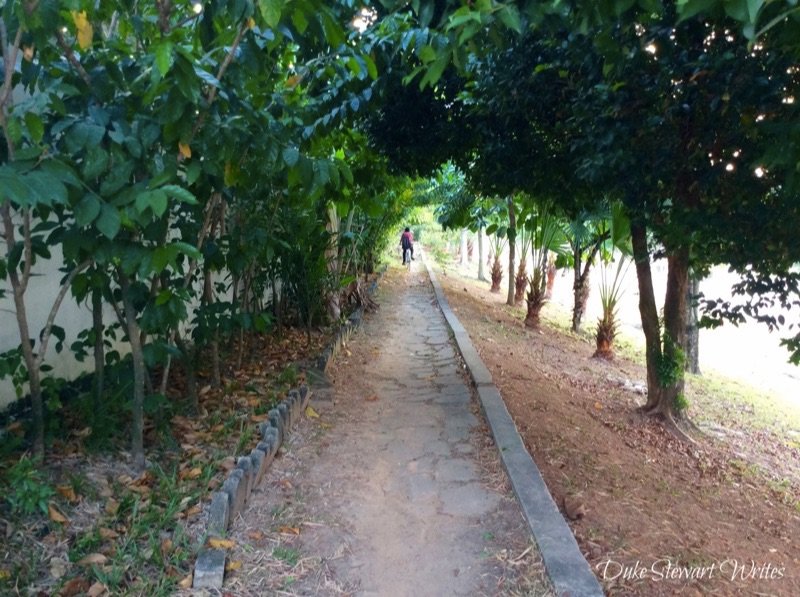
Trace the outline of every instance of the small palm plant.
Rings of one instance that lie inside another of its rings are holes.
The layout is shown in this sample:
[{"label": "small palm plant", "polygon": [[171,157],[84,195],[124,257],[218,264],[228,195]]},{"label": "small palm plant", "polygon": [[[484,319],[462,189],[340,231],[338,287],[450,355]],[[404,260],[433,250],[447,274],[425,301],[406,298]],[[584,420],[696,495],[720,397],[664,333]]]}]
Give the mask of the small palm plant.
[{"label": "small palm plant", "polygon": [[547,276],[550,253],[563,253],[565,242],[559,219],[551,204],[546,203],[536,204],[524,223],[530,232],[530,243],[533,267],[528,286],[529,288],[526,299],[527,307],[525,322],[526,327],[538,328],[540,321],[540,313],[546,302]]},{"label": "small palm plant", "polygon": [[524,323],[526,327],[534,328],[538,328],[540,323],[540,312],[546,301],[544,297],[546,289],[542,283],[543,277],[542,269],[540,265],[536,265],[530,278],[529,289],[527,295],[527,308],[526,317]]},{"label": "small palm plant", "polygon": [[612,263],[604,263],[601,268],[600,296],[602,307],[602,316],[598,321],[596,336],[596,351],[593,356],[610,360],[614,358],[613,344],[617,331],[617,325],[618,305],[623,293],[622,285],[631,261],[627,256],[623,255],[619,257],[613,279],[611,277]]},{"label": "small palm plant", "polygon": [[531,245],[531,234],[523,224],[519,229],[520,245],[520,259],[515,281],[515,292],[514,301],[516,305],[524,298],[525,290],[528,285],[527,266],[527,260],[526,256]]},{"label": "small palm plant", "polygon": [[506,229],[498,229],[491,239],[492,250],[494,255],[494,260],[491,271],[491,275],[492,285],[490,291],[494,293],[499,293],[503,276],[503,270],[500,259],[507,242],[504,234]]}]

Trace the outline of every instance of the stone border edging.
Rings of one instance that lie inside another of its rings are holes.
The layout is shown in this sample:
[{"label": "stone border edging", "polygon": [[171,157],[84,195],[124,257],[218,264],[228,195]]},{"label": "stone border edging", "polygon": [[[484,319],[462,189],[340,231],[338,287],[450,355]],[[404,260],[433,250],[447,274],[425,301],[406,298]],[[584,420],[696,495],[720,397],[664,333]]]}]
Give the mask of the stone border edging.
[{"label": "stone border edging", "polygon": [[208,538],[223,538],[236,515],[242,512],[253,491],[261,482],[268,468],[274,459],[280,447],[288,437],[293,427],[299,422],[312,394],[306,384],[297,389],[290,390],[282,402],[267,413],[267,419],[257,425],[261,440],[250,454],[238,457],[236,467],[230,471],[220,490],[213,493],[208,512],[208,518],[201,548],[195,561],[192,588],[196,589],[200,588],[219,589],[223,584],[227,551],[204,546]]},{"label": "stone border edging", "polygon": [[[363,307],[359,307],[353,311],[344,324],[340,327],[331,343],[323,352],[317,360],[317,366],[323,373],[327,372],[328,367],[335,357],[341,347],[345,345],[353,333],[361,324],[363,319],[364,311]],[[385,265],[377,274],[376,278],[371,281],[367,291],[369,295],[374,295],[377,290],[378,283],[386,271]]]},{"label": "stone border edging", "polygon": [[502,461],[541,555],[547,575],[554,587],[556,594],[563,597],[587,597],[604,596],[604,591],[580,549],[570,528],[564,519],[550,494],[538,468],[526,448],[498,390],[494,384],[490,373],[475,349],[465,329],[451,309],[435,273],[423,255],[423,261],[434,289],[440,308],[454,335],[456,343],[475,386]]}]

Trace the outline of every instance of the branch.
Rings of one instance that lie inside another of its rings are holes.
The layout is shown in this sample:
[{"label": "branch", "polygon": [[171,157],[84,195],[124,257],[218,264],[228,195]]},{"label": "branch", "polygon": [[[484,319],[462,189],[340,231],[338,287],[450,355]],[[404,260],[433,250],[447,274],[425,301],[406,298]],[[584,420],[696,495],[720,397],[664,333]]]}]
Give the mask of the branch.
[{"label": "branch", "polygon": [[[218,202],[221,198],[221,193],[214,193],[206,207],[206,212],[203,225],[198,235],[198,239],[196,245],[196,249],[200,251],[204,242],[206,237],[210,234],[212,222],[212,216]],[[198,260],[194,258],[190,261],[189,268],[184,277],[183,285],[184,289],[188,287],[192,276],[198,265]]]},{"label": "branch", "polygon": [[69,62],[76,70],[87,85],[91,86],[91,78],[76,57],[71,47],[68,46],[61,31],[57,29],[56,34],[57,40],[60,47],[65,54]]},{"label": "branch", "polygon": [[39,352],[36,358],[36,366],[40,366],[44,358],[52,331],[55,318],[63,300],[75,277],[82,271],[90,266],[93,261],[87,260],[77,266],[68,276],[62,284],[55,301],[51,309],[41,337],[41,343]]},{"label": "branch", "polygon": [[2,91],[0,98],[0,126],[2,126],[8,152],[9,161],[13,161],[15,152],[14,144],[9,136],[8,132],[6,116],[6,106],[11,96],[13,77],[18,52],[22,37],[22,31],[21,26],[17,31],[11,52],[9,57],[7,52],[8,46],[7,28],[4,20],[0,17],[0,44],[2,44],[2,52],[5,70]]},{"label": "branch", "polygon": [[[222,78],[233,59],[235,53],[244,35],[249,28],[248,22],[244,22],[241,26],[233,43],[218,70],[216,77],[217,81],[221,83]],[[206,98],[206,106],[205,110],[199,117],[192,130],[191,137],[194,137],[204,123],[208,112],[216,97],[217,93],[217,87],[212,86]]]},{"label": "branch", "polygon": [[23,232],[24,254],[24,263],[21,284],[21,291],[22,293],[26,292],[31,275],[32,262],[33,258],[31,232],[30,226],[31,222],[30,213],[30,208],[25,208],[23,211]]},{"label": "branch", "polygon": [[11,48],[11,56],[6,55],[7,41],[7,32],[4,21],[0,18],[0,36],[2,39],[3,51],[3,55],[5,63],[5,68],[3,88],[3,92],[0,96],[0,109],[5,109],[5,106],[11,94],[12,88],[12,79],[16,63],[17,56],[23,33],[21,27],[17,31],[13,45]]}]

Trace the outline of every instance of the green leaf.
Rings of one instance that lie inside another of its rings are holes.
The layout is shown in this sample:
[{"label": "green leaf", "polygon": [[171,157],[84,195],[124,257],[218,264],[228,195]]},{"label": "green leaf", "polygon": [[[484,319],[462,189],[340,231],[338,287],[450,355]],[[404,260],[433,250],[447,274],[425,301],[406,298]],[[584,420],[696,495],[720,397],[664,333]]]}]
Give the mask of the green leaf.
[{"label": "green leaf", "polygon": [[[506,4],[499,10],[498,15],[503,24],[508,28],[518,33],[522,33],[522,28],[520,20],[520,16],[516,6],[510,4]],[[627,0],[632,2],[635,0]]]},{"label": "green leaf", "polygon": [[270,28],[276,28],[279,24],[281,15],[284,5],[284,0],[258,0],[259,9],[264,20]]},{"label": "green leaf", "polygon": [[173,295],[172,291],[169,289],[164,289],[159,292],[156,298],[155,303],[157,306],[161,306],[165,304],[170,301]]},{"label": "green leaf", "polygon": [[155,216],[159,218],[164,214],[168,206],[168,198],[166,193],[163,190],[157,189],[150,193],[150,207]]},{"label": "green leaf", "polygon": [[100,176],[106,169],[108,165],[109,157],[106,151],[100,146],[95,146],[90,148],[84,160],[82,171],[85,179],[94,179]]},{"label": "green leaf", "polygon": [[65,204],[67,201],[67,190],[63,183],[55,177],[49,173],[38,170],[27,175],[23,179],[29,190],[29,200],[30,205],[34,205],[41,204],[49,206],[53,204]]},{"label": "green leaf", "polygon": [[202,254],[196,247],[188,243],[182,241],[178,241],[171,244],[177,251],[188,256],[189,258],[197,259],[201,258]]},{"label": "green leaf", "polygon": [[12,116],[8,116],[6,123],[6,133],[14,145],[18,145],[22,139],[22,129],[19,120]]},{"label": "green leaf", "polygon": [[434,86],[440,78],[449,63],[449,55],[444,55],[437,59],[433,64],[429,66],[423,78],[420,82],[420,88],[423,88],[427,85]]},{"label": "green leaf", "polygon": [[202,172],[202,167],[200,161],[193,161],[186,167],[186,182],[190,185],[194,184],[197,180]]},{"label": "green leaf", "polygon": [[194,66],[194,71],[197,76],[205,83],[214,87],[219,88],[220,86],[220,82],[215,76],[208,72],[197,66]]},{"label": "green leaf", "polygon": [[283,150],[282,155],[284,162],[287,166],[291,168],[297,164],[299,157],[299,150],[295,147],[288,147]]},{"label": "green leaf", "polygon": [[758,18],[758,14],[762,8],[764,4],[764,0],[747,0],[747,6],[751,24],[752,23],[756,23]]},{"label": "green leaf", "polygon": [[717,0],[678,0],[678,11],[680,15],[680,21],[688,19],[702,12],[706,12],[712,7],[717,4]]},{"label": "green leaf", "polygon": [[172,53],[173,47],[173,43],[167,40],[163,40],[155,47],[155,63],[158,70],[162,77],[167,74],[172,64],[173,57]]},{"label": "green leaf", "polygon": [[418,56],[421,61],[426,64],[432,62],[437,59],[437,54],[434,48],[430,45],[426,45],[418,52]]},{"label": "green leaf", "polygon": [[95,195],[88,194],[74,207],[74,215],[78,226],[83,227],[93,222],[99,214],[101,209],[101,203]]},{"label": "green leaf", "polygon": [[170,196],[183,203],[191,205],[197,205],[199,202],[194,194],[186,189],[177,185],[168,184],[160,188]]},{"label": "green leaf", "polygon": [[362,55],[364,60],[367,67],[368,73],[372,80],[376,80],[378,76],[378,71],[374,60],[367,54]]},{"label": "green leaf", "polygon": [[302,35],[306,30],[308,26],[308,21],[304,13],[301,9],[296,9],[292,14],[291,18],[294,25],[297,30]]},{"label": "green leaf", "polygon": [[178,253],[178,249],[172,245],[168,245],[163,247],[157,247],[153,252],[151,258],[152,271],[156,274],[160,274],[165,269],[167,265],[173,262]]},{"label": "green leaf", "polygon": [[345,42],[345,36],[342,29],[336,21],[331,16],[326,10],[320,14],[325,38],[330,46],[333,48],[337,48]]},{"label": "green leaf", "polygon": [[113,240],[117,235],[120,229],[121,221],[119,213],[117,209],[105,203],[102,207],[100,215],[96,222],[96,226],[99,231],[110,240]]},{"label": "green leaf", "polygon": [[37,114],[28,111],[25,115],[26,126],[30,135],[32,140],[36,143],[41,142],[44,134],[44,126],[42,120]]}]

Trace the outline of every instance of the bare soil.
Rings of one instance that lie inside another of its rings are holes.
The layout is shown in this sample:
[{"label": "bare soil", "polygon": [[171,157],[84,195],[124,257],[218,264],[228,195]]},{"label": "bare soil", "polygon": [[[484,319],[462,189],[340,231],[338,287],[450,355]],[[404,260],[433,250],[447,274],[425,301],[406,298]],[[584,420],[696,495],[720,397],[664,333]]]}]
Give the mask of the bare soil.
[{"label": "bare soil", "polygon": [[[797,508],[797,451],[758,431],[744,429],[720,438],[698,435],[694,444],[678,440],[657,422],[638,413],[643,398],[636,384],[646,378],[642,365],[621,359],[610,362],[591,358],[595,347],[584,339],[543,324],[539,331],[524,328],[522,310],[505,306],[505,292],[493,295],[485,285],[451,270],[439,275],[451,306],[467,330],[492,375],[523,438],[596,574],[610,595],[800,595],[800,513]],[[742,458],[769,463],[781,468],[779,477],[789,475],[788,483],[777,484]]]}]

